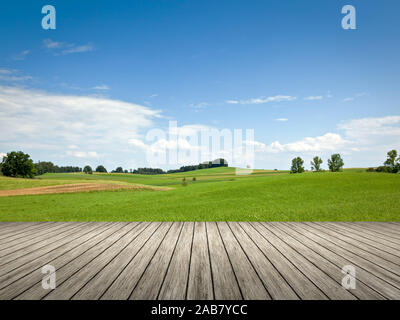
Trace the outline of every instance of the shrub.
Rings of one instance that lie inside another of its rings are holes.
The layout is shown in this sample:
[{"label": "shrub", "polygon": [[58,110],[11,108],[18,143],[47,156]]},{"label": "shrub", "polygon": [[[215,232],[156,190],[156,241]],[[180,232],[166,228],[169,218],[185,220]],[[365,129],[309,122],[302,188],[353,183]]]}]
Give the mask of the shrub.
[{"label": "shrub", "polygon": [[196,177],[193,177],[192,181],[196,181]]},{"label": "shrub", "polygon": [[374,172],[377,170],[375,168],[371,167],[369,168],[368,169],[367,167],[366,172]]},{"label": "shrub", "polygon": [[380,166],[376,168],[376,172],[382,172],[387,173],[391,172],[391,169],[389,167],[385,166]]}]

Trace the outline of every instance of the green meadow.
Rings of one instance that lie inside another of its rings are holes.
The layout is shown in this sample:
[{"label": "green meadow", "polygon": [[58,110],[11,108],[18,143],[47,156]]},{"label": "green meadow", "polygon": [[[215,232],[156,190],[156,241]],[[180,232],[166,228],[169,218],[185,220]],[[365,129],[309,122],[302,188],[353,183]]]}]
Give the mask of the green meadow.
[{"label": "green meadow", "polygon": [[[329,172],[293,174],[283,171],[256,170],[252,175],[235,175],[235,168],[221,168],[205,169],[181,173],[157,175],[111,174],[84,174],[78,173],[46,174],[34,179],[25,179],[0,177],[0,190],[37,187],[86,182],[129,184],[167,187],[166,190],[137,190],[133,189],[71,193],[14,196],[0,197],[0,221],[235,221],[400,221],[400,174],[365,172],[365,169],[350,169],[335,173]],[[185,187],[181,181],[184,177],[188,183]]]}]

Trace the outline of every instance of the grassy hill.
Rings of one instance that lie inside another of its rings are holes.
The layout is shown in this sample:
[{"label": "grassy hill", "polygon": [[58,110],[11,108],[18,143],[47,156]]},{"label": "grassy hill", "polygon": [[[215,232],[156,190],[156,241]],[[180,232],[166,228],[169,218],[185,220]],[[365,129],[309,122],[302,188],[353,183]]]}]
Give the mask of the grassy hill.
[{"label": "grassy hill", "polygon": [[[345,221],[382,221],[399,220],[400,204],[400,174],[368,173],[363,169],[353,169],[338,173],[325,172],[319,173],[288,174],[284,171],[258,170],[247,176],[236,176],[234,168],[221,167],[172,174],[158,175],[109,174],[46,174],[37,179],[16,179],[0,177],[0,189],[26,188],[36,186],[56,185],[68,183],[87,182],[137,184],[171,187],[166,191],[140,191],[134,190],[100,191],[84,193],[0,197],[0,221],[77,221],[81,220],[100,221],[165,221],[169,220],[194,221]],[[188,182],[187,186],[182,185],[183,176]],[[196,176],[196,181],[191,180]]]}]

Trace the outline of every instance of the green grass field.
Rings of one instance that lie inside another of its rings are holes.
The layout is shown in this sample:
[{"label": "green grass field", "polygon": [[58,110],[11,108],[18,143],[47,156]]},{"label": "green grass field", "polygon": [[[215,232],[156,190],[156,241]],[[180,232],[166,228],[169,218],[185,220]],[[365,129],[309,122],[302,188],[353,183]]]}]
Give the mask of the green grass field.
[{"label": "green grass field", "polygon": [[[400,174],[368,173],[363,169],[349,169],[339,173],[314,173],[292,174],[282,171],[274,171],[258,170],[249,176],[236,176],[234,168],[213,168],[181,173],[162,175],[106,174],[46,174],[35,179],[21,179],[0,177],[0,190],[15,189],[83,182],[119,183],[171,187],[164,191],[139,190],[98,191],[82,193],[49,194],[0,197],[0,221],[178,221],[346,221],[400,221]],[[188,182],[187,186],[182,185],[183,176]],[[192,182],[193,176],[198,181]]]}]

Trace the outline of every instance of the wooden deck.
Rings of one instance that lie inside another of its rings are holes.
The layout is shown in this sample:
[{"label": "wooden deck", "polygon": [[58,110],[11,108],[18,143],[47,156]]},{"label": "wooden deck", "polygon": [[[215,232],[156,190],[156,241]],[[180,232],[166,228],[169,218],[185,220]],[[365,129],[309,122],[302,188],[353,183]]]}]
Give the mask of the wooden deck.
[{"label": "wooden deck", "polygon": [[[0,299],[230,299],[400,299],[400,222],[370,223],[366,222],[348,223],[311,222],[301,223],[270,222],[266,223],[254,222],[206,222],[39,222],[26,223],[6,222],[0,224]],[[56,290],[46,290],[42,288],[42,266],[50,264],[56,268]],[[347,265],[353,265],[356,271],[356,289],[345,290],[342,286],[342,268]]]}]

